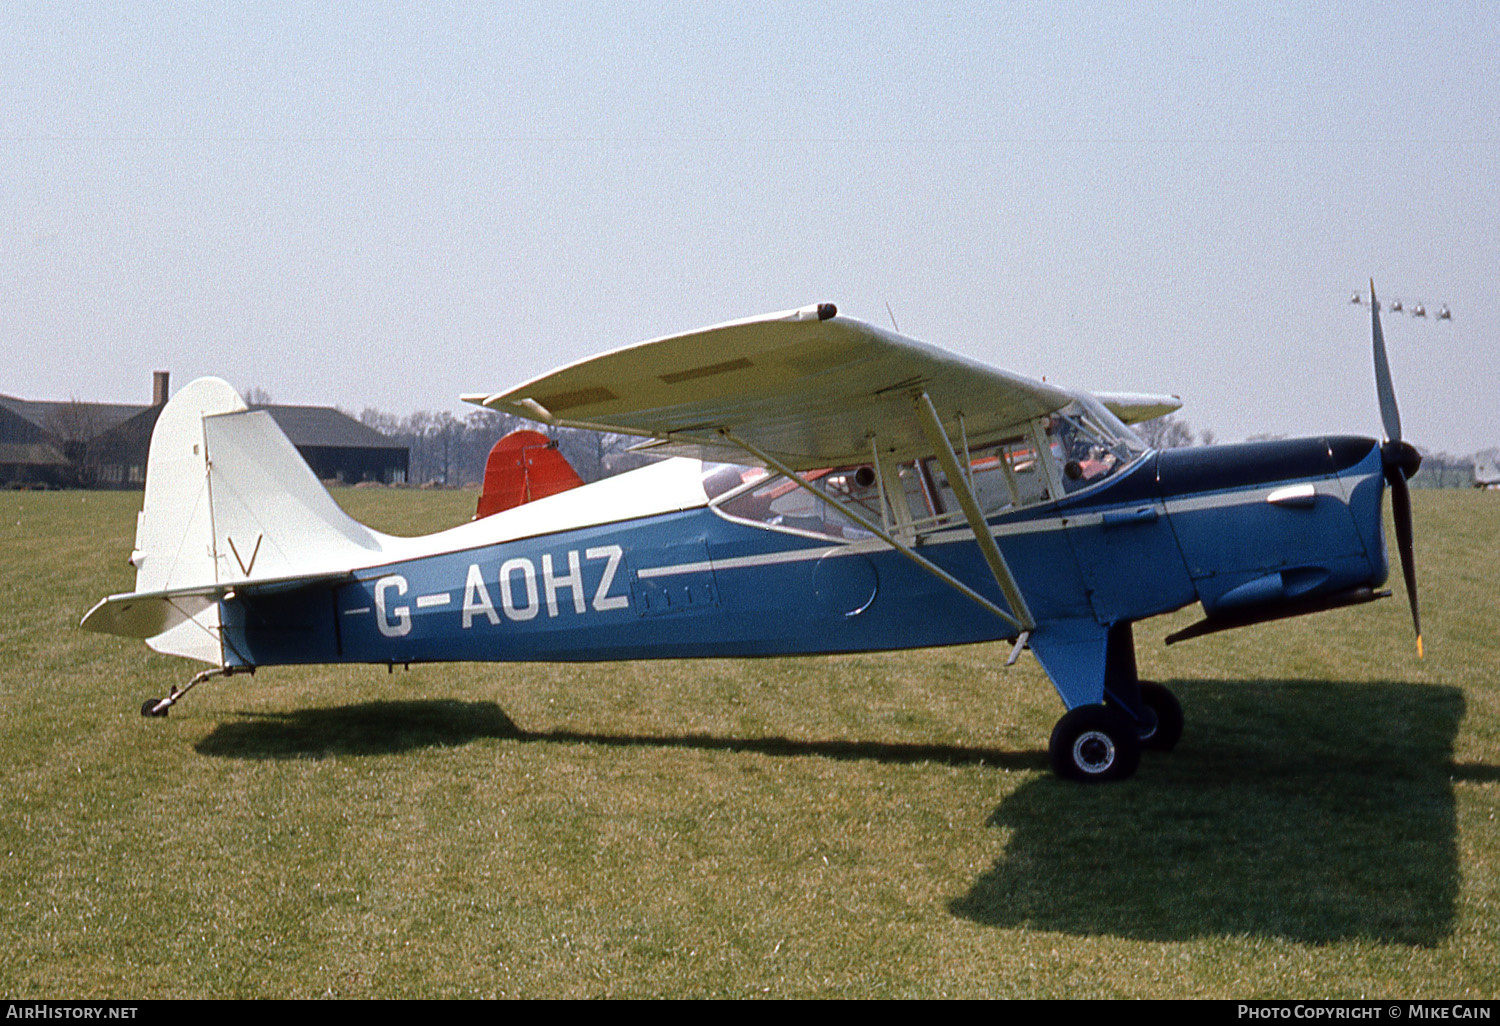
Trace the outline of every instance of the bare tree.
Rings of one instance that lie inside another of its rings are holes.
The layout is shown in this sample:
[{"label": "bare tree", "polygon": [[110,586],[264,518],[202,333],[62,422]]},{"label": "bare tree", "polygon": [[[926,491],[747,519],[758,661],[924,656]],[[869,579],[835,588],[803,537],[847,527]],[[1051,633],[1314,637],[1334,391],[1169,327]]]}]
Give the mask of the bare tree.
[{"label": "bare tree", "polygon": [[67,466],[67,476],[70,484],[79,487],[91,487],[97,483],[99,462],[95,441],[104,429],[102,417],[97,407],[73,397],[66,403],[51,407],[45,418],[45,428],[57,439]]},{"label": "bare tree", "polygon": [[[1174,413],[1142,422],[1134,425],[1135,432],[1153,449],[1179,448],[1194,445],[1194,434],[1188,423]],[[1212,438],[1212,432],[1204,432],[1208,437]]]},{"label": "bare tree", "polygon": [[366,407],[355,419],[381,434],[391,436],[399,434],[401,425],[400,419],[393,415],[378,410],[372,407]]},{"label": "bare tree", "polygon": [[431,429],[437,453],[437,463],[439,470],[436,480],[447,486],[455,486],[460,483],[455,472],[464,425],[451,412],[442,411],[433,416]]},{"label": "bare tree", "polygon": [[447,412],[420,411],[403,418],[367,406],[358,416],[359,422],[406,446],[409,454],[408,480],[457,487],[482,482],[487,459],[494,444],[508,433],[522,428],[541,431],[550,438],[584,481],[590,482],[652,462],[651,458],[626,451],[640,440],[632,436],[544,426],[505,412],[478,408],[460,419]]}]

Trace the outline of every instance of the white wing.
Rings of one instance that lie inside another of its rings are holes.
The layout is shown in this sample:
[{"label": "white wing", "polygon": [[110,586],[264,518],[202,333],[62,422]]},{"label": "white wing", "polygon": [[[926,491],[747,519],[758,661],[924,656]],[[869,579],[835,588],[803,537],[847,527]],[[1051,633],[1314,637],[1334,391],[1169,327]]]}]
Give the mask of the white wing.
[{"label": "white wing", "polygon": [[1160,417],[1180,409],[1183,404],[1179,396],[1163,395],[1107,392],[1095,393],[1095,397],[1118,418],[1124,423],[1131,424]]},{"label": "white wing", "polygon": [[744,453],[723,441],[726,430],[798,470],[869,460],[873,436],[882,450],[901,460],[931,451],[911,403],[916,393],[927,392],[945,423],[962,426],[969,443],[976,445],[1067,404],[1073,396],[1056,387],[995,368],[836,313],[831,303],[723,324],[637,344],[572,364],[504,392],[463,396],[464,400],[552,424],[612,431],[659,439],[661,451],[744,463]]}]

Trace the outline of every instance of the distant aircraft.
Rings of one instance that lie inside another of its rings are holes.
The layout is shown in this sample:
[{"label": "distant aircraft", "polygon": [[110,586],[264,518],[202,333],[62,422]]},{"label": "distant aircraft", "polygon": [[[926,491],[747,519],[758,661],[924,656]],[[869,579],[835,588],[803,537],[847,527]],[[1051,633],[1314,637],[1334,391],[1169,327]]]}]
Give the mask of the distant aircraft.
[{"label": "distant aircraft", "polygon": [[1500,487],[1500,449],[1493,449],[1476,455],[1472,475],[1473,484],[1475,488],[1493,488]]},{"label": "distant aircraft", "polygon": [[162,716],[199,682],[281,664],[621,660],[804,655],[1010,641],[1009,665],[1030,649],[1066,707],[1048,742],[1053,771],[1074,781],[1129,778],[1146,749],[1171,750],[1183,730],[1182,707],[1167,688],[1137,676],[1134,623],[1197,603],[1204,617],[1166,642],[1380,599],[1389,568],[1380,506],[1387,485],[1419,652],[1421,645],[1407,480],[1421,459],[1402,436],[1376,304],[1371,305],[1377,395],[1387,441],[1342,435],[1151,452],[1124,422],[1179,408],[1176,397],[1084,393],[1020,376],[844,316],[828,303],[660,338],[575,363],[513,388],[463,398],[545,423],[642,436],[638,449],[674,457],[623,475],[522,502],[425,538],[388,537],[355,522],[331,499],[266,412],[250,410],[226,382],[200,378],[171,399],[156,424],[134,552],[136,591],[104,598],[82,620],[85,629],[145,639],[150,648],[210,664],[184,687],[143,703],[142,715]]},{"label": "distant aircraft", "polygon": [[[1394,299],[1389,302],[1387,309],[1395,313],[1409,313],[1412,317],[1425,319],[1427,315],[1426,304],[1422,302],[1417,302],[1408,306],[1399,299]],[[1435,316],[1436,320],[1452,320],[1452,314],[1448,304],[1442,304]],[[1366,305],[1366,299],[1361,293],[1356,291],[1351,296],[1350,305]],[[1372,302],[1372,309],[1377,311],[1381,308],[1379,302]]]}]

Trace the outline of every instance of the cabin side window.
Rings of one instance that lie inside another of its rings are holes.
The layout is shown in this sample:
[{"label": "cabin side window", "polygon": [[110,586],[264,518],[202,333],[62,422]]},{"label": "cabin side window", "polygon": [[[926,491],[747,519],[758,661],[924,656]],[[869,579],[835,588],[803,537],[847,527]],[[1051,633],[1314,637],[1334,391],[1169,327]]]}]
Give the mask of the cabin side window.
[{"label": "cabin side window", "polygon": [[[1140,439],[1100,404],[1088,397],[1081,397],[1064,408],[1030,423],[1025,432],[998,442],[975,447],[968,451],[968,472],[975,497],[985,517],[1009,510],[1048,501],[1096,485],[1130,464],[1146,450]],[[937,460],[930,456],[919,463],[933,506],[932,526],[943,526],[962,515],[958,499]],[[955,453],[961,467],[966,454]],[[913,518],[920,521],[921,515],[913,508]]]},{"label": "cabin side window", "polygon": [[[969,457],[969,476],[976,500],[985,516],[1047,500],[1050,493],[1044,468],[1037,458],[1036,448],[1029,438],[1018,436],[971,450]],[[922,472],[932,483],[932,490],[938,501],[938,512],[947,520],[961,515],[961,508],[956,494],[936,458],[930,457],[921,461]],[[962,465],[962,454],[956,454]]]},{"label": "cabin side window", "polygon": [[[924,533],[962,525],[966,521],[954,487],[934,456],[897,464],[882,464],[884,475],[868,464],[807,471],[801,476],[820,495],[816,496],[784,476],[756,468],[706,463],[703,483],[713,509],[727,517],[759,526],[845,541],[872,537],[846,510],[889,531]],[[1060,410],[1031,422],[1011,436],[955,453],[985,518],[1055,499],[1102,482],[1130,464],[1146,450],[1137,437],[1096,401],[1082,397]],[[882,482],[892,505],[881,502]]]},{"label": "cabin side window", "polygon": [[876,473],[868,464],[805,472],[803,477],[822,497],[816,496],[780,474],[768,475],[712,503],[713,508],[726,516],[755,524],[841,540],[855,540],[871,537],[871,533],[842,511],[845,506],[856,509],[861,516],[878,524],[884,520]]}]

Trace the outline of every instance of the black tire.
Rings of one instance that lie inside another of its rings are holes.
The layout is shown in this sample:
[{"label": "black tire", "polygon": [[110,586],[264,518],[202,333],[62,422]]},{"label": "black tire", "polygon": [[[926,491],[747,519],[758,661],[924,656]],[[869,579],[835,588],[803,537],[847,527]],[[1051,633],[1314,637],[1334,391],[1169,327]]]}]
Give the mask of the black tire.
[{"label": "black tire", "polygon": [[156,711],[156,707],[161,700],[156,698],[152,698],[145,701],[141,709],[141,715],[144,717],[165,717],[167,714],[167,710]]},{"label": "black tire", "polygon": [[1166,687],[1154,681],[1139,681],[1140,694],[1142,703],[1156,714],[1156,726],[1139,737],[1144,749],[1158,751],[1171,751],[1181,738],[1184,724],[1183,711],[1175,695]]},{"label": "black tire", "polygon": [[1134,720],[1118,709],[1104,705],[1087,705],[1073,709],[1059,720],[1051,736],[1049,751],[1054,774],[1064,779],[1085,782],[1103,782],[1127,779],[1134,774],[1140,762],[1141,746]]}]

